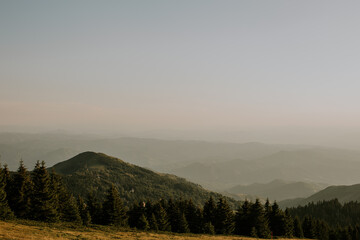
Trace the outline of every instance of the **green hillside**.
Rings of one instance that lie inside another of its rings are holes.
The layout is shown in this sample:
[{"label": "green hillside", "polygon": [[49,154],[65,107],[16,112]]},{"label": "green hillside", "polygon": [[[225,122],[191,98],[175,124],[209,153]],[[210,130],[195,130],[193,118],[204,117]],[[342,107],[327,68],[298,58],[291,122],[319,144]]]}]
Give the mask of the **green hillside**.
[{"label": "green hillside", "polygon": [[[148,200],[157,201],[162,198],[166,199],[171,198],[177,199],[181,198],[186,199],[191,199],[197,204],[203,204],[211,196],[218,199],[221,195],[204,189],[199,185],[189,182],[182,178],[177,177],[173,175],[157,173],[125,162],[117,158],[108,156],[102,153],[88,152],[84,152],[66,161],[56,164],[53,168],[56,172],[62,176],[65,183],[70,191],[77,195],[78,194],[86,198],[88,193],[92,192],[101,199],[113,183],[118,189],[125,202],[131,203],[135,201]],[[230,202],[235,203],[234,200],[229,199]]]},{"label": "green hillside", "polygon": [[279,202],[279,205],[284,208],[289,207],[303,206],[307,204],[312,202],[316,203],[320,201],[329,201],[334,199],[338,199],[339,202],[343,204],[343,203],[347,203],[352,201],[356,202],[354,201],[360,202],[360,184],[354,184],[356,185],[344,186],[330,186],[314,194],[309,197],[300,199],[290,199]]}]

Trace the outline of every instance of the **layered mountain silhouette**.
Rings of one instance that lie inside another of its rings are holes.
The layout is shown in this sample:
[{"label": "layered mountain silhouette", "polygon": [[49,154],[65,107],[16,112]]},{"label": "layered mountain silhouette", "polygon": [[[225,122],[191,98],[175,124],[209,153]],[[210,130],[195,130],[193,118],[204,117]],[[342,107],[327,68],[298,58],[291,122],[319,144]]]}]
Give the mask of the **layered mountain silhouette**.
[{"label": "layered mountain silhouette", "polygon": [[278,179],[265,184],[260,183],[256,183],[248,185],[238,185],[231,188],[226,191],[230,193],[236,195],[241,199],[250,197],[255,198],[265,199],[267,198],[271,201],[275,200],[279,201],[291,198],[307,197],[312,195],[323,189],[328,185],[324,184],[305,182],[293,182]]},{"label": "layered mountain silhouette", "polygon": [[336,199],[341,203],[345,203],[349,202],[354,201],[360,202],[360,184],[354,184],[356,185],[344,186],[330,186],[306,198],[289,199],[282,201],[279,202],[279,205],[284,208],[287,207],[291,207],[302,206],[312,202],[327,201],[331,200]]}]

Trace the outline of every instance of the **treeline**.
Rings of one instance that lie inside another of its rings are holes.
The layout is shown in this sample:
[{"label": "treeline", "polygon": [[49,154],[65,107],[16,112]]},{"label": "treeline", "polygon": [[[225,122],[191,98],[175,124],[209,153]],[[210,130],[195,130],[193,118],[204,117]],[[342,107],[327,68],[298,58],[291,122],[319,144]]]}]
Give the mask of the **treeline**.
[{"label": "treeline", "polygon": [[295,216],[302,220],[306,228],[305,235],[310,238],[316,238],[320,240],[334,240],[338,239],[351,240],[360,239],[360,203],[356,202],[350,202],[342,205],[337,199],[327,201],[322,201],[315,203],[310,203],[305,206],[300,206],[288,209],[288,212],[293,216]]},{"label": "treeline", "polygon": [[293,230],[302,228],[298,226],[294,227],[294,223],[290,215],[282,211],[275,202],[272,206],[267,202],[264,207],[258,200],[254,203],[247,201],[234,212],[225,198],[220,198],[216,201],[211,197],[201,208],[189,200],[167,200],[163,199],[156,202],[147,201],[134,204],[130,206],[125,206],[117,190],[113,185],[108,191],[104,201],[99,201],[94,194],[89,194],[86,200],[79,197],[75,198],[64,186],[59,175],[53,172],[49,173],[44,162],[37,163],[32,173],[27,170],[21,161],[17,172],[11,174],[6,166],[0,169],[0,218],[5,219],[13,218],[30,219],[39,221],[52,222],[62,221],[85,225],[94,224],[112,225],[122,227],[130,227],[144,230],[161,231],[169,231],[181,233],[235,234],[266,238],[270,238],[272,234],[276,236],[302,236],[301,232]]},{"label": "treeline", "polygon": [[245,201],[234,211],[224,197],[214,200],[211,196],[202,207],[195,205],[191,199],[166,200],[139,202],[125,207],[117,189],[113,186],[108,190],[104,201],[97,199],[95,194],[90,193],[86,199],[75,197],[67,191],[58,175],[53,172],[49,173],[44,162],[37,163],[33,171],[29,173],[21,161],[18,171],[11,175],[6,166],[0,169],[0,219],[18,218],[49,222],[71,222],[78,225],[96,224],[135,228],[147,231],[165,231],[181,233],[193,233],[222,234],[227,235],[231,234],[263,238],[271,238],[271,236],[316,238],[322,240],[335,240],[339,239],[352,240],[359,239],[359,227],[330,228],[328,224],[320,220],[316,220],[312,217],[299,217],[295,214],[294,209],[282,211],[276,202],[271,205],[268,200],[263,206],[258,199],[254,202]]}]

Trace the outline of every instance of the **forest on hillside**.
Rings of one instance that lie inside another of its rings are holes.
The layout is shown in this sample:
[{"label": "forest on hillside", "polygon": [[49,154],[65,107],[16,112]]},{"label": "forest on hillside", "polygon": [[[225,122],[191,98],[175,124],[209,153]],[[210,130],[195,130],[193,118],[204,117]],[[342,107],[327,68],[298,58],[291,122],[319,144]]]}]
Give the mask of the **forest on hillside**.
[{"label": "forest on hillside", "polygon": [[[44,162],[37,162],[33,171],[29,172],[21,161],[18,171],[12,174],[6,166],[0,168],[0,219],[28,219],[46,222],[70,222],[75,224],[88,226],[94,224],[109,225],[134,228],[146,231],[158,231],[184,233],[198,233],[247,236],[266,238],[271,238],[272,236],[316,238],[322,240],[358,240],[360,227],[356,224],[360,221],[344,221],[344,224],[332,225],[338,215],[328,219],[320,216],[322,211],[340,212],[345,216],[347,212],[359,207],[358,203],[340,206],[333,202],[282,211],[276,203],[270,204],[268,200],[263,206],[258,199],[254,202],[246,201],[239,205],[236,210],[232,209],[226,199],[221,197],[217,199],[210,197],[203,206],[198,206],[190,199],[162,199],[155,201],[146,200],[125,205],[116,187],[112,185],[108,190],[104,200],[97,199],[93,193],[89,193],[86,199],[71,194],[65,187],[60,176],[53,172],[48,171]],[[348,214],[349,218],[356,216]],[[324,209],[324,205],[330,207]],[[317,214],[311,216],[312,212]]]}]

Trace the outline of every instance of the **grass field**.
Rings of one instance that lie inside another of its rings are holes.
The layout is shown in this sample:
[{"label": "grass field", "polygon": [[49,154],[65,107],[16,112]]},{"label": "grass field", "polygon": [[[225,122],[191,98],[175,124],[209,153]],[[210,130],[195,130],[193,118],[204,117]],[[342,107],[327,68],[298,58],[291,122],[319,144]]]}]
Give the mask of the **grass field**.
[{"label": "grass field", "polygon": [[184,234],[158,233],[136,231],[128,229],[116,229],[107,227],[97,226],[89,228],[75,227],[70,225],[56,224],[48,224],[29,221],[14,221],[8,222],[0,221],[0,239],[4,240],[23,239],[45,240],[54,239],[88,239],[92,240],[119,239],[126,239],[133,240],[137,239],[146,240],[193,240],[197,239],[206,240],[254,240],[254,238],[250,238],[235,236],[214,236],[206,235]]}]

